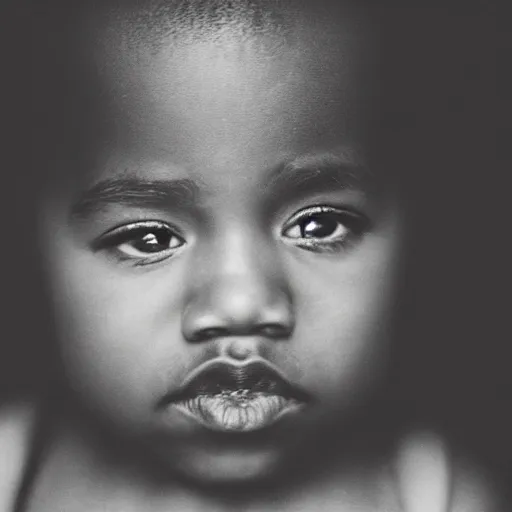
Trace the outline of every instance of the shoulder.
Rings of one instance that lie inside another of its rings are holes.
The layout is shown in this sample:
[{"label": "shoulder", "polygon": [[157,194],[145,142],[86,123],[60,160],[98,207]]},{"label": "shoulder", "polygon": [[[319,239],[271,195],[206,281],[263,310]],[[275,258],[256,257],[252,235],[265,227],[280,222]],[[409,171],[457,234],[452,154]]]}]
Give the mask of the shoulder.
[{"label": "shoulder", "polygon": [[486,474],[484,470],[468,458],[455,455],[442,437],[430,431],[422,431],[407,436],[399,446],[396,468],[404,509],[410,512],[431,512],[435,511],[470,512],[492,511],[496,510],[496,493],[493,487],[491,478]]},{"label": "shoulder", "polygon": [[35,421],[35,405],[26,402],[24,403],[8,404],[0,406],[0,510],[8,510],[12,507],[22,478],[25,462],[29,452],[31,434]]},{"label": "shoulder", "polygon": [[448,510],[451,491],[451,463],[446,445],[443,439],[431,431],[423,431],[408,434],[400,443],[396,463],[396,467],[401,499],[405,510],[409,512],[438,512]]}]

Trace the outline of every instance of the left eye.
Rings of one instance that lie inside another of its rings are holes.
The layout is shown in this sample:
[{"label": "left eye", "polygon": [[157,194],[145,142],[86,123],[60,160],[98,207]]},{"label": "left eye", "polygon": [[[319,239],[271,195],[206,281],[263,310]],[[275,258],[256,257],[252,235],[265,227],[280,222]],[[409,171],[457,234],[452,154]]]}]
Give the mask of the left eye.
[{"label": "left eye", "polygon": [[151,254],[160,253],[167,250],[180,247],[182,244],[181,240],[176,236],[169,232],[164,230],[154,230],[149,232],[143,233],[129,241],[123,243],[118,246],[118,250],[126,254],[127,255],[136,257]]},{"label": "left eye", "polygon": [[287,223],[282,233],[283,236],[293,241],[299,245],[303,245],[308,247],[332,244],[339,244],[347,242],[354,237],[358,237],[363,234],[367,226],[366,218],[363,216],[354,212],[342,210],[324,206],[310,208],[299,212]]},{"label": "left eye", "polygon": [[184,239],[167,225],[159,222],[155,222],[151,221],[123,226],[106,235],[100,242],[98,249],[114,249],[122,257],[129,259],[135,259],[146,260],[156,258],[160,259],[164,257],[170,256],[178,249],[186,243]]}]

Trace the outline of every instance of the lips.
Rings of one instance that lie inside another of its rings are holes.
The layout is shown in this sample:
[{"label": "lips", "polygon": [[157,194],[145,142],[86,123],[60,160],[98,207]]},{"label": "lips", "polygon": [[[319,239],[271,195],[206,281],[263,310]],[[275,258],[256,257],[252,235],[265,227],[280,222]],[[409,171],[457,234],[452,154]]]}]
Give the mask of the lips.
[{"label": "lips", "polygon": [[214,430],[242,432],[254,431],[269,426],[285,415],[301,408],[311,399],[306,392],[286,378],[282,372],[266,361],[256,360],[248,363],[238,364],[217,360],[200,366],[188,376],[178,391],[165,397],[162,405],[177,409],[189,417]]}]

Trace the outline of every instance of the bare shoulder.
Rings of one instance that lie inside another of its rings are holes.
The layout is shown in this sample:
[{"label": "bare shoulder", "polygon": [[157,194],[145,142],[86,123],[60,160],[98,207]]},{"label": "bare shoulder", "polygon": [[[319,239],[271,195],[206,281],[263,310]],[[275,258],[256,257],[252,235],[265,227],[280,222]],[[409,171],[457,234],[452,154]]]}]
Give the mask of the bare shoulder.
[{"label": "bare shoulder", "polygon": [[35,422],[36,407],[27,401],[22,403],[8,404],[0,406],[0,511],[9,510],[13,504],[23,471],[25,461],[28,454],[31,433]]},{"label": "bare shoulder", "polygon": [[455,455],[442,437],[432,432],[424,431],[410,435],[401,446],[398,461],[398,473],[402,496],[406,510],[413,512],[434,511],[471,512],[497,512],[501,510],[498,505],[498,491],[494,486],[491,476],[481,467],[468,457],[463,457]]}]

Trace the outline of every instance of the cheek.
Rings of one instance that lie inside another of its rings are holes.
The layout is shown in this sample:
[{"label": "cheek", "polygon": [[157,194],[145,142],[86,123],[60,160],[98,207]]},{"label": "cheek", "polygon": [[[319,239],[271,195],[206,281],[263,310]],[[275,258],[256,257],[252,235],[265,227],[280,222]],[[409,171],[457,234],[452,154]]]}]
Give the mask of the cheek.
[{"label": "cheek", "polygon": [[307,276],[301,281],[298,320],[297,345],[307,363],[305,367],[305,379],[318,389],[323,396],[341,403],[369,389],[385,368],[391,339],[391,322],[397,276],[396,252],[393,243],[377,238],[367,242],[357,253],[326,266],[312,276]]},{"label": "cheek", "polygon": [[108,410],[108,414],[120,416],[143,414],[170,384],[169,376],[182,374],[176,369],[181,366],[180,325],[181,299],[179,277],[183,273],[173,267],[173,276],[142,272],[134,278],[133,271],[112,270],[112,266],[89,254],[69,248],[63,242],[51,251],[51,265],[49,269],[60,353],[67,378],[73,388],[89,402]]}]

